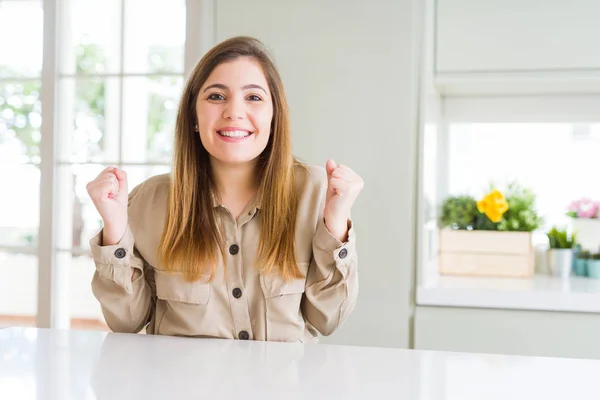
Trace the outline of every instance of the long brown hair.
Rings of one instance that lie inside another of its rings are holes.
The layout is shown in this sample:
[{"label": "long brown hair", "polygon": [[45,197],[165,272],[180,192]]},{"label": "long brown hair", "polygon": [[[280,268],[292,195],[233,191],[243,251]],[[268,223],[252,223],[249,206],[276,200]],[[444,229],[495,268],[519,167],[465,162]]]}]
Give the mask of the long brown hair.
[{"label": "long brown hair", "polygon": [[213,194],[215,190],[209,155],[194,128],[196,121],[196,103],[200,90],[213,70],[219,65],[243,57],[248,57],[260,63],[272,96],[273,108],[272,133],[265,149],[259,157],[257,165],[257,177],[259,186],[261,229],[257,265],[261,273],[267,274],[276,269],[286,279],[299,278],[303,276],[296,263],[294,243],[297,203],[294,167],[297,163],[292,154],[288,107],[281,79],[277,70],[263,44],[256,39],[242,36],[225,40],[206,53],[195,67],[186,83],[179,106],[176,124],[173,164],[167,216],[158,251],[159,261],[170,271],[181,271],[188,281],[198,280],[203,274],[209,274],[213,278],[220,256],[225,259],[224,243],[219,228],[213,204]]}]

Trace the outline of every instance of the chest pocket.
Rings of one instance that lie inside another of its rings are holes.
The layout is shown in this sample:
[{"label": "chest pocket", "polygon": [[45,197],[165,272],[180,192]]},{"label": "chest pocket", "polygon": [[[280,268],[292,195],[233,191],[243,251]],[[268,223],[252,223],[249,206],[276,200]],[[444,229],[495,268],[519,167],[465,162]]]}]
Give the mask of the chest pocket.
[{"label": "chest pocket", "polygon": [[[304,293],[306,280],[305,278],[296,279],[285,281],[281,276],[274,274],[270,275],[260,275],[261,285],[266,300],[269,299],[289,295],[298,295]],[[304,275],[307,274],[309,263],[298,263],[299,268]]]},{"label": "chest pocket", "polygon": [[155,279],[156,283],[156,293],[158,298],[163,300],[198,305],[207,304],[210,298],[210,283],[207,282],[209,275],[205,275],[201,276],[200,280],[193,282],[189,282],[185,280],[182,274],[178,273],[170,273],[156,269]]},{"label": "chest pocket", "polygon": [[265,298],[266,299],[270,299],[288,295],[301,294],[305,292],[305,278],[286,281],[279,277],[269,277],[261,276],[261,284]]},{"label": "chest pocket", "polygon": [[[266,339],[270,341],[300,341],[305,328],[305,325],[301,310],[301,303],[303,295],[305,291],[306,279],[304,278],[286,281],[280,276],[275,274],[266,276],[261,275],[260,280],[265,299],[266,315]],[[298,265],[301,271],[306,275],[309,263],[303,263]]]}]

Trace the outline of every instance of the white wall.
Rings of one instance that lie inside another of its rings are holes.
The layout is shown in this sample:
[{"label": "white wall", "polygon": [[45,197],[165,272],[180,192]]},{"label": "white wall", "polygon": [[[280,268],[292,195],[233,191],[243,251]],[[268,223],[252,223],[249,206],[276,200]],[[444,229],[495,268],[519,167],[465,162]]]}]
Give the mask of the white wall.
[{"label": "white wall", "polygon": [[357,308],[343,328],[321,342],[388,347],[409,347],[409,338],[413,282],[417,140],[418,66],[418,44],[422,6],[418,0],[387,0],[325,1],[219,0],[216,4],[216,40],[220,41],[232,36],[243,34],[257,37],[271,48],[283,78],[291,108],[295,153],[305,161],[323,166],[329,156],[354,168],[365,180],[365,188],[354,208],[354,217],[359,243],[360,293]]},{"label": "white wall", "polygon": [[512,95],[596,93],[600,92],[600,53],[598,49],[600,1],[595,0],[550,1],[545,0],[436,0],[436,81],[438,89],[445,95]]},{"label": "white wall", "polygon": [[600,94],[565,94],[561,95],[497,96],[468,96],[446,97],[443,102],[444,117],[447,123],[520,123],[524,122],[545,123],[588,123],[597,121],[600,117]]},{"label": "white wall", "polygon": [[597,50],[600,33],[599,15],[600,11],[600,3],[596,0],[572,0],[568,1],[552,0],[437,0],[437,71],[452,73],[478,72],[559,71],[583,71],[600,68],[600,54]]}]

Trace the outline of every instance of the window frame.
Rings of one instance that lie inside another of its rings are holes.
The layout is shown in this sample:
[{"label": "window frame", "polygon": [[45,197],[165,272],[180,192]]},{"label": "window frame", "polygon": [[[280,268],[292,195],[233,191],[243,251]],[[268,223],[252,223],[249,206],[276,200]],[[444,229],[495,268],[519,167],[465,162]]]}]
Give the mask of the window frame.
[{"label": "window frame", "polygon": [[[422,125],[420,129],[419,147],[417,219],[417,269],[416,280],[417,286],[426,281],[426,276],[438,270],[431,267],[437,253],[438,243],[437,211],[449,193],[450,171],[450,150],[449,145],[451,124],[463,123],[593,123],[600,120],[600,94],[588,94],[584,93],[515,95],[492,94],[482,95],[442,95],[437,89],[432,89],[423,96],[421,115]],[[427,215],[425,190],[424,161],[430,154],[425,153],[430,151],[435,151],[435,195],[433,202],[436,212]],[[425,124],[431,124],[436,130],[436,149],[425,148]]]}]

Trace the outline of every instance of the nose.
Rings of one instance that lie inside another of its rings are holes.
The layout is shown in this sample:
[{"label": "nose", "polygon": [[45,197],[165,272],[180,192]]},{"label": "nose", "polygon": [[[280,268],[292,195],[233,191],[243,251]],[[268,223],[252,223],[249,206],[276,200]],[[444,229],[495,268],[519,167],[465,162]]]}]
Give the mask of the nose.
[{"label": "nose", "polygon": [[243,118],[245,111],[245,105],[243,99],[233,98],[227,102],[223,110],[223,118],[231,120],[238,120]]}]

